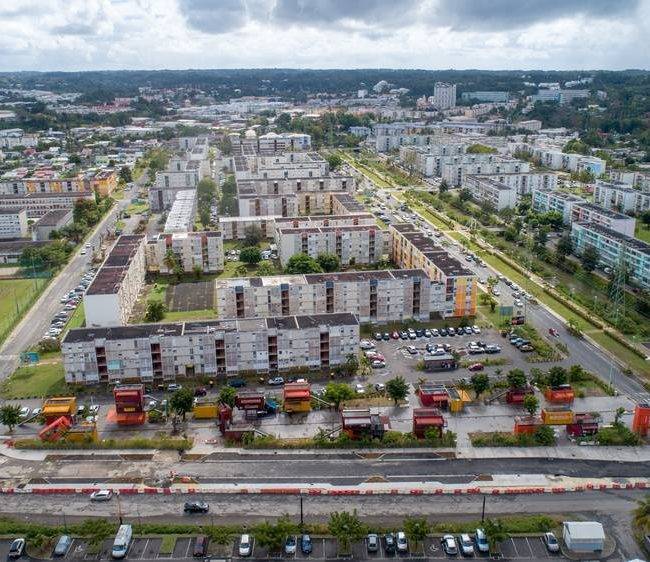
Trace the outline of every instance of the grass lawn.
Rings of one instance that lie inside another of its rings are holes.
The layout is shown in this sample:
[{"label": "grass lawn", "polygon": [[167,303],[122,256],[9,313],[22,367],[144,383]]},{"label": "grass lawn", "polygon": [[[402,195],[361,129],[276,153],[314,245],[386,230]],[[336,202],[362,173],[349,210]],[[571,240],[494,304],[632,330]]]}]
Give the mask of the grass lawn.
[{"label": "grass lawn", "polygon": [[217,315],[216,311],[211,309],[207,309],[203,310],[165,312],[163,322],[171,322],[192,321],[201,320],[216,319]]},{"label": "grass lawn", "polygon": [[640,220],[637,220],[635,233],[635,237],[647,243],[650,243],[650,227],[643,225]]},{"label": "grass lawn", "polygon": [[45,355],[38,364],[20,366],[0,387],[0,395],[6,399],[16,399],[48,396],[58,394],[65,394],[67,387],[64,381],[64,372],[60,353]]},{"label": "grass lawn", "polygon": [[173,553],[177,539],[177,535],[163,535],[161,545],[159,551],[160,554],[166,554],[170,555]]},{"label": "grass lawn", "polygon": [[85,323],[85,316],[84,305],[83,300],[76,309],[70,319],[66,327],[67,329],[71,329],[83,327]]},{"label": "grass lawn", "polygon": [[6,279],[0,280],[0,344],[9,335],[14,327],[30,307],[47,284],[48,280],[38,278],[36,279]]},{"label": "grass lawn", "polygon": [[138,214],[143,213],[149,210],[149,205],[147,201],[141,201],[137,203],[132,203],[127,207],[126,212],[130,214]]},{"label": "grass lawn", "polygon": [[418,203],[416,204],[411,204],[415,210],[425,217],[427,221],[440,230],[447,231],[450,227],[431,212],[423,205]]}]

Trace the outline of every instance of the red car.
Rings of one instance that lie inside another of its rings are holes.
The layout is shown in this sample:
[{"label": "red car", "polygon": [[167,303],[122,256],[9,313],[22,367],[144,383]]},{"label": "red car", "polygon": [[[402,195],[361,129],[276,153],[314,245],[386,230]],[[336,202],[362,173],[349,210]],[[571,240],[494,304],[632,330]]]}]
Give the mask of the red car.
[{"label": "red car", "polygon": [[559,337],[559,335],[556,329],[550,327],[548,331],[550,335],[555,337]]},{"label": "red car", "polygon": [[400,336],[399,332],[395,331],[394,330],[391,334],[391,338],[396,340],[400,338]]},{"label": "red car", "polygon": [[481,371],[484,369],[484,365],[481,363],[475,363],[471,365],[468,368],[469,371]]}]

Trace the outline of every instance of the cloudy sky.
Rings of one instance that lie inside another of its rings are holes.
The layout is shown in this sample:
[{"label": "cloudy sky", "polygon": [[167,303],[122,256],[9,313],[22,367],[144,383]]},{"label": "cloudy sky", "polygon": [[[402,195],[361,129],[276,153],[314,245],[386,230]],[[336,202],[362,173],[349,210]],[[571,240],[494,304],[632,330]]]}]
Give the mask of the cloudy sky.
[{"label": "cloudy sky", "polygon": [[319,68],[363,68],[378,67],[438,69],[452,68],[509,69],[614,69],[650,67],[650,0],[0,0],[0,71],[27,70],[57,70],[270,67]]}]

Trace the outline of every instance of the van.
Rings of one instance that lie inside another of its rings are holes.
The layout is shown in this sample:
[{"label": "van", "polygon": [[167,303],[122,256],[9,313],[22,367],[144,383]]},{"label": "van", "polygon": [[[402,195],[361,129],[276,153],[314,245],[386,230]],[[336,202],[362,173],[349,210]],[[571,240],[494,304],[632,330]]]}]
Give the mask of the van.
[{"label": "van", "polygon": [[129,549],[132,537],[132,526],[125,524],[120,526],[117,533],[112,547],[111,554],[112,558],[117,559],[123,559],[126,555]]}]

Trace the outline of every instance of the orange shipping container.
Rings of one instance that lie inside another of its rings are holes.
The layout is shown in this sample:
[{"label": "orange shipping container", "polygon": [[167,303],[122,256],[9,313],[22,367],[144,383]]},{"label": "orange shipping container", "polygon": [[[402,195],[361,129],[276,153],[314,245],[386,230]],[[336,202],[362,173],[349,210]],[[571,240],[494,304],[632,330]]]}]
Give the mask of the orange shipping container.
[{"label": "orange shipping container", "polygon": [[574,420],[574,414],[571,410],[565,409],[558,410],[552,409],[543,409],[541,413],[542,421],[547,425],[565,425],[572,424]]},{"label": "orange shipping container", "polygon": [[556,388],[547,388],[544,394],[547,401],[557,403],[572,403],[576,395],[570,385],[563,385]]}]

